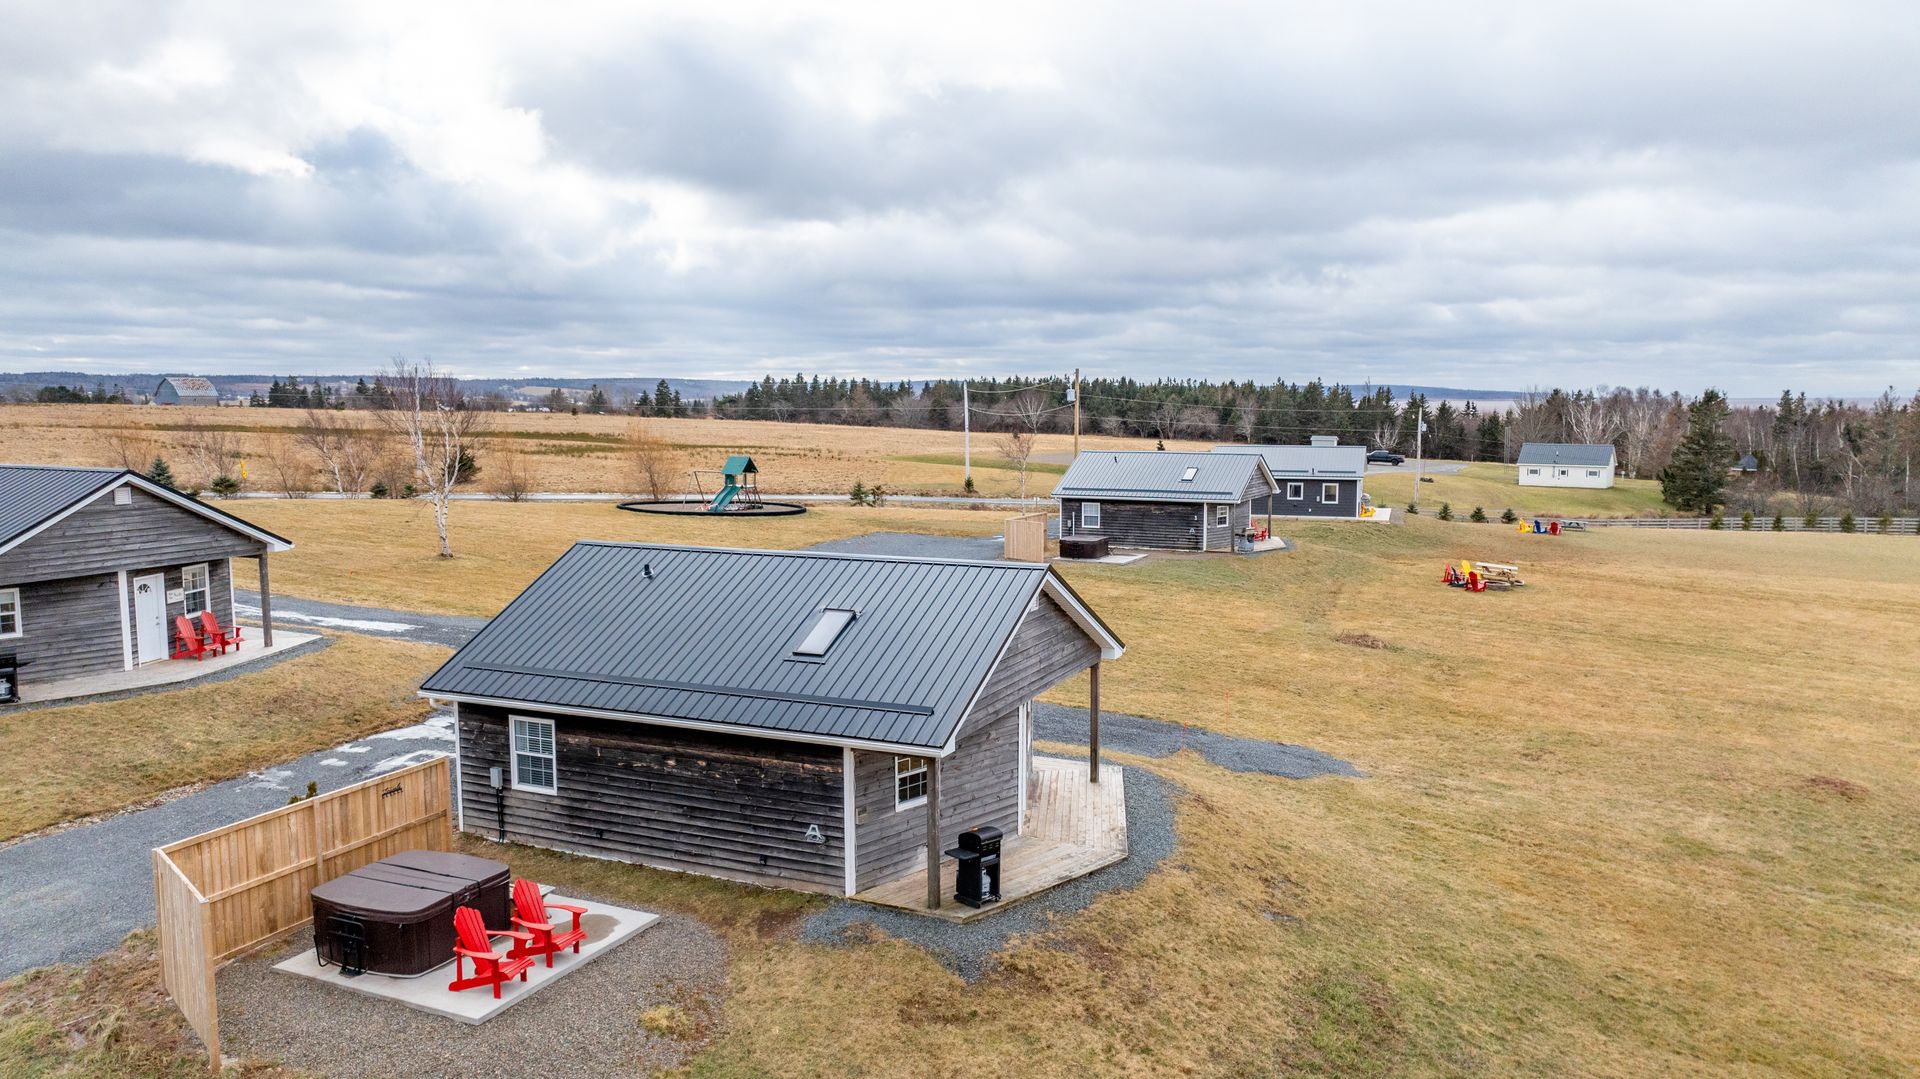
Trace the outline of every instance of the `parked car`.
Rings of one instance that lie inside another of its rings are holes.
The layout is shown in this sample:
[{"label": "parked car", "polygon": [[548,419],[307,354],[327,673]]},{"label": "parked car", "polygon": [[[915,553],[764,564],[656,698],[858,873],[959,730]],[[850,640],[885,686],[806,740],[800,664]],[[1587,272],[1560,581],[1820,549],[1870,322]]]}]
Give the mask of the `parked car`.
[{"label": "parked car", "polygon": [[1369,464],[1388,464],[1396,466],[1404,464],[1405,459],[1404,455],[1389,450],[1382,449],[1369,452],[1366,458]]}]

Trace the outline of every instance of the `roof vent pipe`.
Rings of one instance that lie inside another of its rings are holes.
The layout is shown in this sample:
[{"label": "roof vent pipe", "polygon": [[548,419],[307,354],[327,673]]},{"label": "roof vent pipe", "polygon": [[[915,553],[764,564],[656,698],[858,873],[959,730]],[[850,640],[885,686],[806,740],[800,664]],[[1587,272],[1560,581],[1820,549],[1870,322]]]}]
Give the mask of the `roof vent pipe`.
[{"label": "roof vent pipe", "polygon": [[650,562],[643,563],[642,571],[643,579],[652,580],[654,576]]}]

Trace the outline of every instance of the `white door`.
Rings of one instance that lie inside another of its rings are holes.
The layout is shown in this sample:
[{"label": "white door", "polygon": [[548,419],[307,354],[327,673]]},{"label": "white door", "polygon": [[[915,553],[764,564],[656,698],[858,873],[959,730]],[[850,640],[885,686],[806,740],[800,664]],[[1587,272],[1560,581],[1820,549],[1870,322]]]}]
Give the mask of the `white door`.
[{"label": "white door", "polygon": [[167,640],[165,586],[164,574],[133,578],[135,632],[138,659],[141,664],[167,658]]}]

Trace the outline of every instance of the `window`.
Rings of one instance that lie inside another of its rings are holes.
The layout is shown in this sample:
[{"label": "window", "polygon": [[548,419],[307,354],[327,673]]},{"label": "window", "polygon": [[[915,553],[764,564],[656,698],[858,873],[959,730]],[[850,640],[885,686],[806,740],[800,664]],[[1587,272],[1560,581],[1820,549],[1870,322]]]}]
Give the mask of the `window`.
[{"label": "window", "polygon": [[1086,528],[1099,528],[1101,523],[1101,505],[1096,502],[1081,503],[1080,519],[1082,526]]},{"label": "window", "polygon": [[1286,487],[1286,499],[1289,501],[1299,501],[1304,499],[1304,482],[1289,482]]},{"label": "window", "polygon": [[900,756],[895,756],[896,810],[911,808],[925,803],[927,799],[928,775],[928,763],[927,758]]},{"label": "window", "polygon": [[1535,476],[1540,475],[1540,469],[1536,468],[1529,468],[1526,470],[1528,475],[1533,475]]},{"label": "window", "polygon": [[0,638],[20,637],[23,633],[21,611],[20,593],[18,589],[0,589]]},{"label": "window", "polygon": [[1557,471],[1557,475],[1563,477],[1569,475],[1569,470],[1565,469],[1560,469]]},{"label": "window", "polygon": [[185,612],[190,616],[210,609],[211,594],[209,569],[206,564],[183,567],[182,572],[183,598]]},{"label": "window", "polygon": [[1229,524],[1230,518],[1230,506],[1223,504],[1216,506],[1215,519],[1215,524],[1219,526],[1225,526]]},{"label": "window", "polygon": [[514,788],[550,794],[556,793],[555,729],[552,721],[513,717],[511,723],[512,784]]},{"label": "window", "polygon": [[1181,482],[1191,482],[1195,480],[1198,471],[1197,466],[1190,466],[1185,469],[1181,478]]},{"label": "window", "polygon": [[1320,501],[1324,503],[1337,503],[1339,499],[1339,484],[1330,483],[1323,483]]},{"label": "window", "polygon": [[1588,469],[1586,475],[1590,478],[1598,478],[1600,474],[1599,470],[1595,469]]},{"label": "window", "polygon": [[829,608],[821,610],[803,638],[793,651],[796,656],[823,657],[855,617],[854,610]]}]

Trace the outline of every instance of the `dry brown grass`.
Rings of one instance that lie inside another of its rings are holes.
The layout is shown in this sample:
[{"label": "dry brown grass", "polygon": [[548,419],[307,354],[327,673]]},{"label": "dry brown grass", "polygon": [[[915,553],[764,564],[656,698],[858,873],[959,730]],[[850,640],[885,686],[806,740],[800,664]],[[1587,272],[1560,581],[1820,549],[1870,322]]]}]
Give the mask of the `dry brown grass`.
[{"label": "dry brown grass", "polygon": [[35,710],[0,726],[0,841],[78,817],[119,809],[181,786],[226,778],[374,732],[417,720],[427,709],[413,694],[421,676],[448,653],[444,649],[344,635],[316,654],[298,657],[228,681],[109,702]]}]

